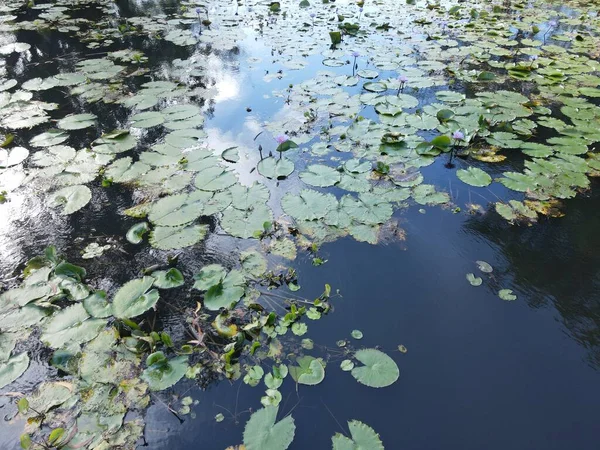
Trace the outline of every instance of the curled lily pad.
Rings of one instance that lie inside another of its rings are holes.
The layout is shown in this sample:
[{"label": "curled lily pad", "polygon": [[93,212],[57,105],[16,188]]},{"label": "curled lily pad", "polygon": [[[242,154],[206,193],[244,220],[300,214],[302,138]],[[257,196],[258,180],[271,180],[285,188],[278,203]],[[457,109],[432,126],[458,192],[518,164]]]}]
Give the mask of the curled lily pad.
[{"label": "curled lily pad", "polygon": [[130,243],[135,244],[139,244],[143,239],[144,234],[149,231],[149,226],[147,222],[142,222],[132,226],[127,232],[126,238]]},{"label": "curled lily pad", "polygon": [[370,387],[379,388],[388,386],[394,383],[399,378],[399,370],[394,360],[384,353],[376,349],[366,349],[355,352],[355,358],[365,365],[357,366],[352,370],[352,374],[357,381]]},{"label": "curled lily pad", "polygon": [[304,356],[297,359],[298,366],[289,366],[289,372],[293,379],[299,384],[312,385],[316,385],[322,382],[325,376],[325,371],[322,363],[316,358],[309,356]]},{"label": "curled lily pad", "polygon": [[290,415],[277,422],[276,421],[278,410],[278,406],[268,406],[254,412],[246,424],[243,435],[243,439],[246,450],[286,450],[291,444],[293,440],[295,431],[294,419]]},{"label": "curled lily pad", "polygon": [[159,298],[159,292],[155,289],[150,289],[156,280],[152,277],[145,277],[129,281],[118,290],[113,299],[113,309],[115,317],[124,319],[128,319],[142,314],[156,304]]},{"label": "curled lily pad", "polygon": [[483,280],[479,277],[477,277],[472,273],[468,273],[467,275],[466,273],[466,278],[472,286],[479,286],[481,285]]}]

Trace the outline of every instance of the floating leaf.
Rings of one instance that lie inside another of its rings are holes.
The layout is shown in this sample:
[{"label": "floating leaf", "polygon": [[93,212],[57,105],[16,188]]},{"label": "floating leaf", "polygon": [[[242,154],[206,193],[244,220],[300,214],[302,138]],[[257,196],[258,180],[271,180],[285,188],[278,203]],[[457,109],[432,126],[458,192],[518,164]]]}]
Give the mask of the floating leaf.
[{"label": "floating leaf", "polygon": [[78,344],[90,341],[95,338],[106,324],[106,321],[101,319],[90,319],[88,314],[84,307],[80,302],[61,310],[53,315],[43,328],[40,339],[52,348],[60,348],[67,344]]},{"label": "floating leaf", "polygon": [[199,290],[203,291],[207,290],[216,285],[222,282],[227,273],[226,269],[222,266],[218,264],[210,264],[202,268],[198,274],[194,275],[195,282],[193,288]]},{"label": "floating leaf", "polygon": [[354,368],[354,364],[351,360],[347,359],[341,362],[340,367],[343,371],[350,371]]},{"label": "floating leaf", "polygon": [[8,359],[7,361],[0,363],[0,388],[7,386],[18,378],[27,370],[30,361],[26,351]]},{"label": "floating leaf", "polygon": [[512,293],[514,292],[510,289],[502,289],[498,292],[498,296],[503,300],[508,301],[513,301],[517,299],[517,296]]},{"label": "floating leaf", "polygon": [[127,319],[135,317],[142,314],[156,304],[159,298],[159,292],[155,289],[150,290],[155,281],[154,277],[144,277],[142,278],[129,281],[118,290],[113,299],[113,309],[115,317],[123,319]]},{"label": "floating leaf", "polygon": [[339,433],[333,436],[332,439],[333,450],[384,450],[384,447],[377,433],[369,426],[357,420],[348,421],[349,431],[350,429],[351,439]]},{"label": "floating leaf", "polygon": [[322,382],[325,376],[325,371],[321,362],[316,358],[309,356],[304,356],[296,359],[299,366],[289,366],[289,372],[293,379],[299,384],[312,385],[316,385]]},{"label": "floating leaf", "polygon": [[359,340],[363,338],[363,333],[359,330],[354,330],[351,332],[351,336],[355,339]]},{"label": "floating leaf", "polygon": [[275,179],[281,179],[285,178],[291,174],[294,170],[294,164],[291,160],[284,158],[277,159],[273,157],[268,157],[260,161],[257,166],[258,172],[262,175],[268,178]]},{"label": "floating leaf", "polygon": [[169,388],[178,382],[185,374],[188,368],[187,360],[187,356],[178,356],[169,360],[165,357],[163,353],[159,351],[152,354],[147,357],[147,363],[148,367],[141,373],[140,378],[146,382],[152,391],[160,391]]},{"label": "floating leaf", "polygon": [[293,440],[295,432],[294,420],[292,416],[288,416],[276,423],[276,419],[278,411],[278,407],[274,406],[268,406],[253,413],[246,424],[243,435],[243,440],[247,450],[285,450],[289,447]]},{"label": "floating leaf", "polygon": [[9,150],[0,148],[0,168],[5,168],[14,166],[19,164],[25,160],[29,155],[29,150],[22,147],[15,147]]},{"label": "floating leaf", "polygon": [[355,354],[355,358],[365,365],[356,367],[352,370],[352,374],[357,381],[370,387],[379,388],[388,386],[394,383],[399,378],[399,370],[394,360],[384,353],[375,349],[358,350]]},{"label": "floating leaf", "polygon": [[456,174],[459,179],[465,183],[469,185],[479,187],[483,187],[487,186],[492,182],[492,178],[486,172],[481,169],[472,166],[465,169],[461,169],[457,170]]},{"label": "floating leaf", "polygon": [[336,169],[323,165],[318,164],[308,165],[306,170],[300,174],[300,178],[307,184],[318,187],[326,187],[335,185],[340,182],[341,174]]},{"label": "floating leaf", "polygon": [[150,128],[161,124],[165,122],[164,116],[160,112],[152,111],[144,112],[133,115],[130,119],[133,127],[138,128]]},{"label": "floating leaf", "polygon": [[72,214],[87,205],[90,201],[92,196],[91,191],[87,186],[81,185],[77,185],[75,186],[69,186],[56,191],[50,195],[49,202],[49,206],[53,207],[57,207],[61,206],[62,208],[61,214],[66,215]]},{"label": "floating leaf", "polygon": [[472,286],[479,286],[481,285],[483,280],[479,277],[477,277],[472,273],[468,273],[467,275],[466,273],[466,278]]},{"label": "floating leaf", "polygon": [[236,270],[231,270],[219,283],[214,285],[208,289],[204,296],[204,304],[208,310],[216,311],[222,308],[228,308],[239,301],[244,294],[245,279],[241,273]]},{"label": "floating leaf", "polygon": [[155,278],[154,285],[155,286],[161,289],[167,289],[179,287],[184,284],[184,279],[183,275],[177,268],[172,268],[167,271],[156,271],[151,274],[152,277]]},{"label": "floating leaf", "polygon": [[68,130],[76,130],[94,126],[97,118],[94,114],[84,113],[86,114],[82,114],[70,115],[58,121],[57,125],[59,129]]},{"label": "floating leaf", "polygon": [[489,273],[493,272],[493,267],[488,263],[484,261],[480,260],[479,259],[476,263],[478,267],[479,270],[485,273]]},{"label": "floating leaf", "polygon": [[132,226],[127,232],[126,237],[129,242],[133,244],[138,244],[142,242],[144,234],[149,231],[149,226],[147,222],[142,222]]},{"label": "floating leaf", "polygon": [[150,242],[153,247],[163,250],[167,250],[178,249],[191,246],[199,242],[204,239],[208,231],[208,225],[182,225],[184,226],[172,227],[156,227],[151,233],[150,238]]}]

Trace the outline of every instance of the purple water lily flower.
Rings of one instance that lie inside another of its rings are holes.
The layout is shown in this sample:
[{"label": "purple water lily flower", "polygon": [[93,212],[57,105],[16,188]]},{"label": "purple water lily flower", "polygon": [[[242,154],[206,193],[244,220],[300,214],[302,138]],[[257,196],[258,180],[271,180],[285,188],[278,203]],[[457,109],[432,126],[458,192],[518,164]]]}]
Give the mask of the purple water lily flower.
[{"label": "purple water lily flower", "polygon": [[360,53],[356,51],[354,51],[351,53],[351,57],[352,55],[355,59],[356,58],[360,57]]},{"label": "purple water lily flower", "polygon": [[548,22],[548,25],[551,27],[556,27],[558,24],[556,20],[552,20]]},{"label": "purple water lily flower", "polygon": [[310,16],[310,17],[314,19],[316,16],[316,14],[315,13],[311,13]]},{"label": "purple water lily flower", "polygon": [[406,75],[402,75],[398,77],[398,81],[400,81],[402,83],[406,83],[408,81],[408,77],[404,76]]},{"label": "purple water lily flower", "polygon": [[359,12],[363,13],[361,12],[363,12],[363,8],[361,7],[359,8]]},{"label": "purple water lily flower", "polygon": [[452,136],[454,140],[464,140],[465,136],[463,132],[459,131],[455,131]]},{"label": "purple water lily flower", "polygon": [[280,145],[288,141],[289,139],[287,135],[277,135],[279,136],[275,137],[276,142]]},{"label": "purple water lily flower", "polygon": [[196,8],[195,11],[198,16],[202,11],[201,8]]}]

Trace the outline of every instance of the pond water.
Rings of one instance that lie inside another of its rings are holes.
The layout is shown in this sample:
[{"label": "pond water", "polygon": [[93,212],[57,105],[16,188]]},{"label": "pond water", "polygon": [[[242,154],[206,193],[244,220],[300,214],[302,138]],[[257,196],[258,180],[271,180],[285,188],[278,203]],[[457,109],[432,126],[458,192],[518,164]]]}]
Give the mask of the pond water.
[{"label": "pond water", "polygon": [[[0,301],[1,448],[240,448],[268,450],[316,448],[597,449],[599,402],[600,253],[598,176],[600,36],[597,6],[583,2],[483,2],[309,1],[60,1],[45,3],[7,2],[0,6]],[[62,257],[29,262],[52,245]],[[259,415],[276,413],[277,426]]]}]

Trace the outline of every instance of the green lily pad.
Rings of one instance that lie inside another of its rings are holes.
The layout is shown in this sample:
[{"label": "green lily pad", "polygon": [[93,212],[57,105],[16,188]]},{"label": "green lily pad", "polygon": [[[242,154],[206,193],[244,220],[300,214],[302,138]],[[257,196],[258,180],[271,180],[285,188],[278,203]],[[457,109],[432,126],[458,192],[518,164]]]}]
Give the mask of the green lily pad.
[{"label": "green lily pad", "polygon": [[297,360],[298,366],[289,366],[289,372],[292,377],[298,384],[313,385],[317,385],[323,381],[325,376],[325,371],[321,362],[316,358],[309,356],[298,357]]},{"label": "green lily pad", "polygon": [[208,232],[208,225],[181,225],[183,226],[171,227],[157,227],[150,233],[150,242],[153,247],[163,250],[179,249],[191,246],[203,240]]},{"label": "green lily pad", "polygon": [[264,159],[263,159],[258,163],[257,168],[258,172],[262,175],[268,178],[273,179],[282,179],[288,177],[294,170],[294,163],[290,160],[286,158],[281,158],[269,157]]},{"label": "green lily pad", "polygon": [[284,418],[280,421],[276,422],[278,410],[278,406],[268,406],[253,413],[246,424],[243,435],[243,439],[246,450],[286,450],[291,444],[293,440],[295,432],[294,420],[291,415]]},{"label": "green lily pad", "polygon": [[150,275],[155,278],[154,285],[155,286],[161,289],[167,289],[179,287],[184,284],[184,279],[183,275],[177,268],[172,268],[166,271],[163,270],[154,272]]},{"label": "green lily pad", "polygon": [[188,356],[178,356],[171,359],[167,359],[162,352],[156,352],[148,356],[147,361],[148,366],[139,377],[146,382],[152,391],[159,391],[167,389],[177,383],[185,374],[188,368],[187,360]]},{"label": "green lily pad", "polygon": [[87,186],[81,185],[74,186],[69,186],[56,191],[51,194],[48,202],[50,207],[62,207],[61,214],[66,215],[72,214],[87,205],[90,201],[92,196],[91,191]]},{"label": "green lily pad", "polygon": [[115,317],[125,319],[133,318],[142,314],[151,308],[155,306],[159,298],[159,292],[155,289],[150,290],[156,280],[152,277],[144,277],[142,278],[129,281],[118,290],[113,299],[113,309]]},{"label": "green lily pad", "polygon": [[58,121],[57,125],[59,129],[68,130],[75,130],[87,128],[95,125],[97,117],[93,114],[85,113],[87,114],[82,114],[70,115]]},{"label": "green lily pad", "polygon": [[465,183],[472,186],[479,187],[483,187],[487,186],[492,183],[492,179],[484,170],[471,166],[466,169],[461,169],[457,170],[456,174],[459,179]]},{"label": "green lily pad", "polygon": [[467,275],[466,273],[466,278],[472,286],[479,286],[481,285],[483,280],[479,277],[477,277],[472,273],[468,273]]},{"label": "green lily pad", "polygon": [[8,385],[17,379],[27,370],[30,361],[26,351],[15,356],[10,357],[7,361],[0,363],[0,389]]},{"label": "green lily pad", "polygon": [[379,388],[388,386],[394,383],[399,378],[399,370],[394,360],[384,353],[375,349],[366,349],[355,352],[355,358],[365,365],[356,367],[352,370],[352,374],[357,381],[370,387]]},{"label": "green lily pad", "polygon": [[502,289],[498,292],[498,296],[503,300],[508,301],[513,301],[517,299],[517,297],[513,292],[511,289]]},{"label": "green lily pad", "polygon": [[300,174],[300,177],[304,183],[318,187],[326,187],[335,185],[340,182],[341,174],[335,168],[319,164],[308,165],[305,171]]},{"label": "green lily pad", "polygon": [[348,422],[351,438],[349,438],[339,433],[333,436],[332,439],[333,450],[384,450],[384,446],[380,439],[379,435],[369,426],[357,420],[353,420]]}]

